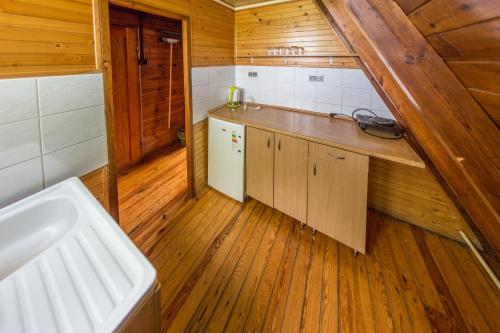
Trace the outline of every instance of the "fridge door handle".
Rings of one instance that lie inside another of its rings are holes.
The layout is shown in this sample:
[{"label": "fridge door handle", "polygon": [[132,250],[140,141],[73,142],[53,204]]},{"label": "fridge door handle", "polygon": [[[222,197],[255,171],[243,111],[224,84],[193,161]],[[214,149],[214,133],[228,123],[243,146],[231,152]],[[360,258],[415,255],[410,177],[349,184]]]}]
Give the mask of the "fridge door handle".
[{"label": "fridge door handle", "polygon": [[270,137],[268,138],[267,147],[270,148],[270,141],[271,143]]}]

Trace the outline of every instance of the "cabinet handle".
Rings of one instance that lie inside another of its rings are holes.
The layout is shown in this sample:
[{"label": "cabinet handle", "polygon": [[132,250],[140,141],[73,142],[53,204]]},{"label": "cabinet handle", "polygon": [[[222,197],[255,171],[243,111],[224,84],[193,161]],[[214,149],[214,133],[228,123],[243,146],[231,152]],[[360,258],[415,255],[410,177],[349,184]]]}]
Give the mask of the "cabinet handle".
[{"label": "cabinet handle", "polygon": [[279,140],[278,145],[278,150],[281,150],[281,140]]},{"label": "cabinet handle", "polygon": [[317,170],[316,163],[313,168],[313,175],[316,176],[317,172]]},{"label": "cabinet handle", "polygon": [[329,153],[328,154],[328,155],[335,159],[342,160],[343,160],[346,158],[344,157],[339,156]]},{"label": "cabinet handle", "polygon": [[270,137],[268,138],[267,147],[270,148]]}]

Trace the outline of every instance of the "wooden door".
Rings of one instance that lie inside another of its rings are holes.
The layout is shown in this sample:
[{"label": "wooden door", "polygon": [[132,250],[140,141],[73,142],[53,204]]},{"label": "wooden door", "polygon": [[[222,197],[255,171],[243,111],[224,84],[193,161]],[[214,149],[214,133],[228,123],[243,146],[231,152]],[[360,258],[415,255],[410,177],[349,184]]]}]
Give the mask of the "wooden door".
[{"label": "wooden door", "polygon": [[367,199],[368,177],[368,157],[326,146],[310,143],[308,191],[308,225],[321,232],[360,252],[365,254]]},{"label": "wooden door", "polygon": [[274,195],[273,191],[274,175],[274,133],[250,127],[247,127],[247,131],[246,140],[247,144],[246,149],[246,181],[247,195],[271,207],[274,207]]},{"label": "wooden door", "polygon": [[116,157],[118,172],[122,172],[131,167],[142,159],[141,146],[141,107],[140,82],[138,58],[138,31],[136,27],[116,26],[111,26],[111,45],[112,57],[113,91],[115,134],[115,143]]},{"label": "wooden door", "polygon": [[279,210],[303,223],[306,223],[307,213],[307,180],[308,158],[308,141],[280,134],[275,134],[275,161],[274,184],[274,207]]}]

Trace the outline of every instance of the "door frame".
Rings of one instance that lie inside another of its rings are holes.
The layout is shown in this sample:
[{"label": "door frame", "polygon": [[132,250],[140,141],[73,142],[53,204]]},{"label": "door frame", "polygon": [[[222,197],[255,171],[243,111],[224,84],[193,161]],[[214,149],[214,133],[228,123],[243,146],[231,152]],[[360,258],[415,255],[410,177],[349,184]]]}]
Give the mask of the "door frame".
[{"label": "door frame", "polygon": [[109,9],[110,4],[155,15],[177,20],[182,22],[183,69],[184,77],[185,123],[187,158],[187,194],[189,198],[195,197],[194,184],[194,164],[193,135],[191,89],[191,17],[159,8],[147,5],[140,4],[132,0],[93,0],[98,3],[94,15],[97,22],[95,31],[97,60],[103,75],[106,112],[106,122],[108,157],[108,179],[109,203],[110,213],[119,224],[117,168],[115,152],[115,132],[114,116],[112,70],[111,53]]}]

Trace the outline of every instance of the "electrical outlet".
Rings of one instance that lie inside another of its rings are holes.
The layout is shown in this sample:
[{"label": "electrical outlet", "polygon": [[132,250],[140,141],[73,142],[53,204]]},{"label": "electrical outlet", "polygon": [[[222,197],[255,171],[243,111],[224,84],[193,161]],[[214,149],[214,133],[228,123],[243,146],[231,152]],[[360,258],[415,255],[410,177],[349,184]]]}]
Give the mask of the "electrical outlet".
[{"label": "electrical outlet", "polygon": [[309,75],[309,81],[312,82],[324,82],[324,75]]},{"label": "electrical outlet", "polygon": [[254,78],[258,77],[258,72],[248,72],[248,77],[252,77]]}]

